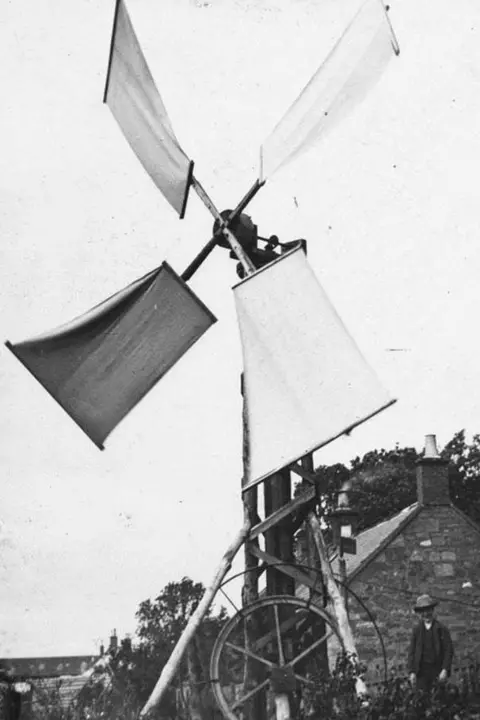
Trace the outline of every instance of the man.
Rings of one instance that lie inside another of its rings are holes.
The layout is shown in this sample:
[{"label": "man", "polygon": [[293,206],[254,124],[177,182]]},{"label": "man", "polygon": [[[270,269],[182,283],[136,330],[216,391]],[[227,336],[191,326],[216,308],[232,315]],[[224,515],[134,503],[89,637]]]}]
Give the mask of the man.
[{"label": "man", "polygon": [[445,683],[450,673],[453,656],[453,646],[448,629],[434,617],[434,608],[438,603],[427,594],[418,597],[414,610],[422,620],[413,628],[408,655],[408,669],[410,682],[420,690],[429,692],[437,679],[441,684]]}]

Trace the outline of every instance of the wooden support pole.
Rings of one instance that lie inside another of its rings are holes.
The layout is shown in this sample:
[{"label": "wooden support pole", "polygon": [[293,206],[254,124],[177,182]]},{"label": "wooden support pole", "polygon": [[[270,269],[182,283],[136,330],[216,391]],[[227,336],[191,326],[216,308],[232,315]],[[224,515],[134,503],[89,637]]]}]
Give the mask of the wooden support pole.
[{"label": "wooden support pole", "polygon": [[160,676],[149,698],[140,713],[140,717],[146,716],[148,712],[158,705],[175,674],[186,650],[196,631],[208,610],[225,576],[229,570],[234,557],[247,538],[251,527],[250,521],[246,519],[243,526],[223,556],[219,566],[212,580],[195,611],[191,615],[184,630],[167,662],[163,668]]},{"label": "wooden support pole", "polygon": [[[291,479],[289,469],[285,468],[271,476],[264,482],[264,508],[266,518],[291,502]],[[264,532],[266,553],[272,555],[276,555],[281,562],[293,563],[293,546],[292,519],[288,513],[281,523],[277,524]],[[295,595],[295,581],[277,568],[267,566],[267,595],[276,595],[280,594]],[[284,692],[276,692],[274,697],[276,720],[291,720],[291,712],[289,696]]]},{"label": "wooden support pole", "polygon": [[289,469],[304,479],[308,482],[314,487],[317,481],[317,480],[314,474],[313,468],[310,467],[311,462],[304,462],[304,458],[302,458],[302,462],[300,465],[297,463],[293,463],[289,465]]},{"label": "wooden support pole", "polygon": [[296,498],[284,505],[260,522],[253,526],[250,537],[252,539],[265,532],[287,517],[307,503],[310,503],[315,497],[315,489],[310,487]]},{"label": "wooden support pole", "polygon": [[276,720],[292,720],[290,712],[290,706],[288,696],[287,694],[276,694],[274,700],[275,702]]},{"label": "wooden support pole", "polygon": [[[258,547],[258,539],[249,537],[245,543],[244,551],[245,561],[245,568],[248,569],[245,574],[242,595],[242,604],[246,605],[255,601],[258,599],[258,559],[252,550],[253,547]],[[244,513],[245,520],[248,520],[252,526],[257,514],[257,505],[258,487],[253,487],[246,492],[243,497]]]},{"label": "wooden support pole", "polygon": [[[258,599],[259,560],[253,551],[258,548],[258,537],[252,538],[250,534],[245,543],[244,553],[246,569],[242,591],[242,604],[244,608]],[[255,486],[244,492],[242,497],[245,521],[249,520],[252,525],[258,523],[258,486]],[[260,685],[264,679],[263,671],[247,656],[244,661],[243,674],[243,682],[244,694],[250,690],[251,685]],[[248,467],[249,461],[248,422],[247,401],[244,389],[243,375],[242,373],[240,387],[242,398],[243,442],[243,463],[244,471]],[[258,634],[258,628],[255,623],[253,615],[246,615],[244,623],[244,638],[245,648],[249,649],[253,648]],[[260,720],[264,717],[266,710],[266,697],[263,691],[256,694],[249,702],[250,715]]]},{"label": "wooden support pole", "polygon": [[[343,596],[337,585],[329,562],[325,543],[318,518],[314,513],[310,513],[308,520],[314,539],[321,565],[323,576],[326,583],[328,593],[332,602],[334,613],[337,621],[339,632],[343,642],[346,653],[351,656],[358,658],[354,639],[347,613]],[[365,683],[362,678],[357,676],[355,681],[357,697],[364,697],[368,695],[368,691]]]},{"label": "wooden support pole", "polygon": [[[244,585],[242,589],[242,602],[244,606],[257,600],[258,598],[258,558],[252,551],[253,548],[258,547],[258,539],[253,537],[250,532],[245,544],[245,567],[247,571],[244,577]],[[245,522],[250,522],[250,527],[257,523],[258,515],[258,486],[254,486],[245,492],[242,497]],[[247,426],[248,420],[247,401],[244,390],[244,376],[242,372],[240,379],[240,390],[242,397],[242,416],[243,438],[242,437],[243,451],[242,456],[244,472],[249,463],[249,454],[248,431]]]},{"label": "wooden support pole", "polygon": [[340,549],[339,551],[339,570],[340,578],[342,585],[342,591],[345,607],[348,616],[348,594],[346,584],[347,577],[346,564],[345,558]]},{"label": "wooden support pole", "polygon": [[315,591],[320,595],[322,594],[322,585],[318,577],[311,579],[307,573],[290,564],[283,564],[280,558],[264,551],[255,546],[252,551],[258,559],[262,560],[267,566],[275,566],[278,571],[290,578],[301,586],[304,585]]},{"label": "wooden support pole", "polygon": [[194,638],[187,648],[187,664],[190,689],[188,703],[190,714],[190,720],[208,720],[205,716],[202,706],[202,701],[200,689],[202,680],[199,670],[199,664],[198,651],[196,645],[196,638]]},{"label": "wooden support pole", "polygon": [[[284,469],[269,477],[264,484],[264,508],[266,518],[281,508],[290,504],[291,498],[291,481],[288,469]],[[282,523],[274,526],[265,532],[265,549],[268,554],[277,557],[281,562],[293,563],[293,538],[291,530],[292,519],[288,513]],[[276,567],[267,567],[267,595],[285,594],[294,595],[295,582]]]},{"label": "wooden support pole", "polygon": [[[304,526],[305,536],[305,548],[307,556],[307,564],[314,569],[311,574],[312,579],[317,583],[321,583],[323,604],[325,608],[327,601],[323,576],[321,568],[316,550],[316,546],[312,531],[308,522],[306,522],[308,516],[306,513]],[[317,659],[319,670],[322,675],[326,680],[329,676],[328,645],[326,641],[318,648]],[[314,464],[313,453],[310,453],[301,458],[300,463],[302,469],[305,473],[309,473],[311,477],[314,477]],[[327,627],[326,623],[323,619],[318,622],[318,634],[322,636],[327,634]],[[317,495],[317,480],[315,484],[308,489]]]}]

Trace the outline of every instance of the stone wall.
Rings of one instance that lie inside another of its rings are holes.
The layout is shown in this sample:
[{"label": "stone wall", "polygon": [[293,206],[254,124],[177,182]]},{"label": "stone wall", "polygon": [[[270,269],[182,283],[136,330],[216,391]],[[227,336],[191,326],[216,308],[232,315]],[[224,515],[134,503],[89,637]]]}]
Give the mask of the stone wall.
[{"label": "stone wall", "polygon": [[[389,670],[397,674],[405,673],[407,650],[412,627],[418,620],[412,609],[417,595],[427,592],[438,599],[437,617],[447,625],[451,633],[455,649],[454,666],[464,666],[480,658],[480,532],[458,511],[450,505],[428,505],[351,581],[350,586],[367,605],[378,625],[386,647]],[[360,659],[367,664],[371,676],[381,671],[383,662],[380,640],[371,621],[357,602],[350,595],[349,602],[350,616],[357,641]]]}]

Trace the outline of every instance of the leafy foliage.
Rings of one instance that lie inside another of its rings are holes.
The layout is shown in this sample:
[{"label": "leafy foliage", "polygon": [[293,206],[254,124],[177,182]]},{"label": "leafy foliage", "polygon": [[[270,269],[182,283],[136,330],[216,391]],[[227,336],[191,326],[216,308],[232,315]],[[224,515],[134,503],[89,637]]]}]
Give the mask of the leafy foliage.
[{"label": "leafy foliage", "polygon": [[[374,450],[352,460],[349,467],[342,464],[318,467],[315,473],[323,501],[324,518],[327,523],[337,504],[338,493],[344,483],[350,483],[349,498],[350,503],[359,513],[359,522],[358,531],[364,530],[390,517],[416,501],[416,465],[421,456],[414,448],[408,447],[401,448],[397,445],[393,450]],[[476,522],[480,524],[480,506],[478,488],[480,477],[480,435],[474,435],[470,444],[466,439],[465,430],[461,430],[447,443],[442,452],[442,458],[449,460],[449,471],[450,493],[453,502]],[[296,487],[296,494],[302,491],[305,480]]]},{"label": "leafy foliage", "polygon": [[161,637],[162,646],[172,647],[185,627],[189,617],[198,605],[204,592],[204,586],[200,583],[195,583],[189,578],[185,577],[179,582],[171,582],[167,584],[157,598],[153,602],[149,599],[141,603],[136,614],[138,622],[137,635],[144,644],[151,646],[158,645],[158,641]]},{"label": "leafy foliage", "polygon": [[362,669],[348,656],[338,657],[336,666],[330,678],[318,677],[313,685],[306,703],[299,708],[297,715],[299,720],[311,720],[318,717],[330,720],[464,720],[477,717],[474,699],[467,688],[460,688],[452,684],[436,686],[431,694],[412,689],[408,682],[403,679],[391,677],[377,694],[368,698],[355,696],[355,678]]},{"label": "leafy foliage", "polygon": [[[162,670],[194,610],[198,605],[205,591],[202,583],[195,583],[185,576],[181,581],[168,583],[154,600],[149,599],[142,602],[137,611],[137,640],[134,644],[129,638],[125,638],[117,651],[109,653],[108,670],[111,679],[106,694],[101,681],[97,687],[96,697],[89,700],[91,707],[94,700],[97,705],[103,704],[103,711],[106,716],[123,714],[127,708],[135,716],[147,700]],[[206,680],[206,672],[213,643],[226,619],[226,612],[223,607],[218,614],[208,612],[189,649],[188,657],[183,660],[176,675],[176,683],[166,693],[158,709],[157,717],[178,719],[178,693],[192,673],[202,682]]]},{"label": "leafy foliage", "polygon": [[480,478],[480,434],[474,434],[470,445],[466,442],[464,429],[455,434],[443,450],[442,456],[450,460],[449,476],[450,482],[450,493],[453,502],[476,522],[480,524],[480,506],[478,489]]},{"label": "leafy foliage", "polygon": [[351,501],[353,506],[359,510],[360,518],[359,530],[365,529],[396,513],[416,501],[416,463],[419,458],[414,448],[401,448],[397,447],[393,450],[388,451],[384,449],[367,453],[362,459],[356,458],[352,463],[351,478],[352,482]]}]

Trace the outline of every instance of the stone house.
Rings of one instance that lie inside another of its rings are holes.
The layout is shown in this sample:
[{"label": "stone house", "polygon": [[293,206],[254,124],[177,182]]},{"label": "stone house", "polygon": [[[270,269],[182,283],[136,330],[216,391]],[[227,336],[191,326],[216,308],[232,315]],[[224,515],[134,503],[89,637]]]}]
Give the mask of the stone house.
[{"label": "stone house", "polygon": [[[434,436],[427,436],[431,441],[417,467],[417,501],[389,519],[357,535],[357,555],[345,555],[348,598],[349,615],[356,639],[359,659],[367,664],[370,676],[381,675],[384,655],[379,637],[379,632],[383,640],[389,673],[404,674],[408,644],[412,627],[417,620],[413,608],[416,597],[426,591],[438,601],[437,617],[447,625],[451,633],[455,649],[454,670],[480,662],[480,527],[452,504],[449,493],[448,462],[439,457]],[[334,557],[332,563],[335,574],[339,574],[339,559]],[[366,610],[353,593],[364,602]]]}]

